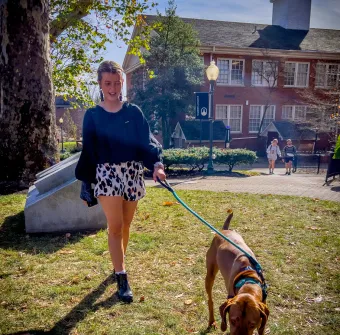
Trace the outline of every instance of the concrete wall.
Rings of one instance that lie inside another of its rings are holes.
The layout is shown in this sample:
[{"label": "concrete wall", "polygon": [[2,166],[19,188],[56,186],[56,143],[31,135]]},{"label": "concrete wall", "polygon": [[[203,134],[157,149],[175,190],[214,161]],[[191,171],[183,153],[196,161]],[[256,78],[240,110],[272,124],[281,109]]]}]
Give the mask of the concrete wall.
[{"label": "concrete wall", "polygon": [[311,0],[274,0],[273,3],[273,7],[272,24],[281,26],[286,29],[309,30],[310,26],[311,6]]}]

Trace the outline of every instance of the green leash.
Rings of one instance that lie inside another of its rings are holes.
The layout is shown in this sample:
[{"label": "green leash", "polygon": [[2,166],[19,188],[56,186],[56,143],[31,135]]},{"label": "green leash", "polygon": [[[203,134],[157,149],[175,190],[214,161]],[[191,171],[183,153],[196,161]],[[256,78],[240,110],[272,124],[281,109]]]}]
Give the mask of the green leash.
[{"label": "green leash", "polygon": [[217,234],[245,254],[246,257],[248,258],[255,268],[256,271],[260,277],[263,282],[264,289],[266,290],[267,286],[265,283],[265,280],[263,275],[263,271],[261,266],[255,258],[253,257],[239,246],[232,241],[215,228],[201,217],[181,200],[174,190],[165,179],[164,183],[163,181],[162,181],[157,177],[158,182],[165,188],[173,194],[177,201],[191,213]]}]

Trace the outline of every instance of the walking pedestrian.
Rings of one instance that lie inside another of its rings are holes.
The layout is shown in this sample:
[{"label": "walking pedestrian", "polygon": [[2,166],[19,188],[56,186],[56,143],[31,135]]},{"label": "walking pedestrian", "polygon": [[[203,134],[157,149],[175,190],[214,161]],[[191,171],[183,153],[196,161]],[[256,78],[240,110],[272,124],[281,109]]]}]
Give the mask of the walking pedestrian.
[{"label": "walking pedestrian", "polygon": [[274,174],[275,164],[276,161],[278,157],[281,157],[281,153],[280,149],[278,145],[278,141],[277,139],[273,139],[271,143],[268,147],[266,153],[267,151],[267,156],[269,164],[269,174]]},{"label": "walking pedestrian", "polygon": [[282,161],[285,163],[286,173],[284,174],[288,175],[291,175],[292,165],[294,158],[295,160],[296,154],[296,147],[292,144],[292,140],[290,139],[288,139],[286,143],[287,143],[283,150],[283,157]]},{"label": "walking pedestrian", "polygon": [[[112,61],[105,61],[98,67],[98,83],[100,87],[101,103],[87,110],[83,122],[83,149],[76,170],[76,178],[82,181],[81,198],[87,202],[88,206],[95,205],[98,199],[104,211],[108,226],[108,245],[113,267],[113,274],[117,281],[118,296],[123,302],[133,302],[133,295],[129,284],[124,260],[129,240],[130,225],[134,216],[138,201],[144,197],[146,193],[143,177],[144,166],[153,171],[153,179],[165,180],[164,167],[162,163],[162,148],[150,132],[149,124],[140,108],[135,105],[122,101],[123,70],[120,65]],[[95,185],[93,190],[91,183]]]}]

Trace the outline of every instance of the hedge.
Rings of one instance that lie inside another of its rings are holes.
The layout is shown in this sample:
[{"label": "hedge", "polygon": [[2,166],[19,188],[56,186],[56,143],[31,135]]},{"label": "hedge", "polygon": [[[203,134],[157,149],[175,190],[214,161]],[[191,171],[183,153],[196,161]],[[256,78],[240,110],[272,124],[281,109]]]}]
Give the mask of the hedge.
[{"label": "hedge", "polygon": [[[201,171],[208,162],[209,160],[209,147],[192,147],[187,149],[168,149],[163,151],[163,162],[167,170],[172,166],[177,165],[187,165],[193,170],[197,170]],[[245,149],[225,149],[213,148],[213,154],[217,157],[212,161],[216,164],[229,165],[229,171],[231,172],[235,165],[252,164],[257,160],[256,152]],[[70,149],[60,155],[61,160],[68,158],[71,154],[81,150],[81,146],[77,149],[74,142],[67,142],[71,143],[65,148]]]},{"label": "hedge", "polygon": [[[167,169],[174,165],[189,165],[193,171],[196,169],[201,170],[204,168],[204,164],[207,164],[209,160],[209,148],[205,147],[194,147],[186,149],[172,149],[164,150],[163,155],[163,161],[166,168]],[[257,157],[255,152],[245,149],[225,149],[213,148],[213,153],[216,157],[214,160],[214,164],[223,164],[229,166],[229,171],[231,172],[235,165],[252,164],[256,161]]]}]

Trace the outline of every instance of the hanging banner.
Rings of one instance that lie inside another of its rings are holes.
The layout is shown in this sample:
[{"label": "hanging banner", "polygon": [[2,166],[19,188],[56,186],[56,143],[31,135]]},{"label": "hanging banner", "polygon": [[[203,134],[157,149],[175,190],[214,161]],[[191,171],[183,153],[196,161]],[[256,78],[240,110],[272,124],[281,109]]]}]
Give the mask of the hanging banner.
[{"label": "hanging banner", "polygon": [[197,92],[195,93],[196,97],[196,119],[207,120],[209,119],[209,93],[207,92]]}]

